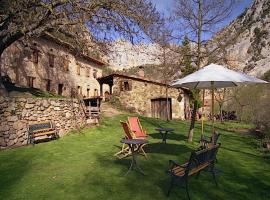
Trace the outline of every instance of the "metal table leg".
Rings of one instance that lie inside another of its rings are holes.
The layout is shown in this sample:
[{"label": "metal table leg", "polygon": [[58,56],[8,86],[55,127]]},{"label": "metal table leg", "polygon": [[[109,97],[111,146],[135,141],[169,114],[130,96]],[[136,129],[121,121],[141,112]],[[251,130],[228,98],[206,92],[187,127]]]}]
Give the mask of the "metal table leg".
[{"label": "metal table leg", "polygon": [[[129,168],[129,169],[125,175],[125,176],[132,170],[136,168],[141,174],[145,175],[145,174],[141,168],[139,167],[137,159],[137,153],[134,149],[134,145],[130,144],[129,146],[131,149],[132,153],[132,157],[131,164]],[[139,145],[137,149],[140,149],[141,145]]]}]

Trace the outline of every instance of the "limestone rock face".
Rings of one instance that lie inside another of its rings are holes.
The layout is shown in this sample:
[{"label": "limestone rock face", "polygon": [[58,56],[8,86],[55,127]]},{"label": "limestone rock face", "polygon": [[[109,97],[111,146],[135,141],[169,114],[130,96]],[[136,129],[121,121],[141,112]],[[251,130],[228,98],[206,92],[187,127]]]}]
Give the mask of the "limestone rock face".
[{"label": "limestone rock face", "polygon": [[69,99],[46,99],[32,98],[0,97],[0,106],[1,110],[0,115],[0,149],[10,147],[26,145],[28,137],[28,129],[27,131],[28,124],[37,122],[46,121],[52,121],[55,125],[60,137],[66,135],[70,130],[78,128],[85,125],[86,121],[85,116],[83,109],[83,105],[78,105],[81,103],[76,99],[71,100]]},{"label": "limestone rock face", "polygon": [[231,66],[236,69],[240,70],[255,76],[261,76],[270,69],[270,4],[270,0],[255,0],[252,6],[243,13],[228,26],[218,33],[215,38],[221,37],[223,41],[228,42],[229,40],[229,45],[226,46],[227,55]]},{"label": "limestone rock face", "polygon": [[111,52],[112,52],[109,56],[108,61],[111,67],[115,69],[131,68],[131,67],[144,65],[149,64],[157,64],[157,65],[161,64],[161,60],[158,58],[162,55],[162,50],[159,45],[155,44],[140,44],[134,45],[127,41],[120,40],[113,43],[111,48]]}]

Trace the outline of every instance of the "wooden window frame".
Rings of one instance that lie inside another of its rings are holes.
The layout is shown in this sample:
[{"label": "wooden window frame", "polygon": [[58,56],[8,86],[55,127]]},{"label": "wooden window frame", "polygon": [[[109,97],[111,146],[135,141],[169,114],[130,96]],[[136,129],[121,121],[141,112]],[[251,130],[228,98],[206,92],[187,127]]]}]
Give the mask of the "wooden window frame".
[{"label": "wooden window frame", "polygon": [[46,91],[49,92],[51,91],[51,80],[49,79],[45,79],[46,81]]},{"label": "wooden window frame", "polygon": [[36,78],[31,76],[27,76],[27,86],[30,88],[34,88],[34,81]]},{"label": "wooden window frame", "polygon": [[[58,95],[62,95],[64,90],[64,84],[60,83],[58,84],[58,90],[57,90],[57,93]],[[60,87],[60,86],[62,86]],[[60,88],[62,88],[60,89]],[[61,92],[60,92],[61,91]]]},{"label": "wooden window frame", "polygon": [[131,81],[127,80],[122,80],[120,83],[120,91],[132,91]]},{"label": "wooden window frame", "polygon": [[48,57],[49,67],[54,68],[55,62],[55,55],[50,53],[49,52]]}]

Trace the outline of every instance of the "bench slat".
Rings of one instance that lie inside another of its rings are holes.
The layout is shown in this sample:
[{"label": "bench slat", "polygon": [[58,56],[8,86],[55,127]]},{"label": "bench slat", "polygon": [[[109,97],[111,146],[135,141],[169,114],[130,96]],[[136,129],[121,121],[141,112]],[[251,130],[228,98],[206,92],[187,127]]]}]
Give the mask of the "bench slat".
[{"label": "bench slat", "polygon": [[46,132],[54,130],[53,128],[42,128],[44,129],[40,129],[32,131],[31,130],[32,134],[33,134],[41,132]]},{"label": "bench slat", "polygon": [[36,137],[46,135],[51,135],[56,133],[56,131],[51,131],[47,132],[37,133],[33,134],[33,137]]}]

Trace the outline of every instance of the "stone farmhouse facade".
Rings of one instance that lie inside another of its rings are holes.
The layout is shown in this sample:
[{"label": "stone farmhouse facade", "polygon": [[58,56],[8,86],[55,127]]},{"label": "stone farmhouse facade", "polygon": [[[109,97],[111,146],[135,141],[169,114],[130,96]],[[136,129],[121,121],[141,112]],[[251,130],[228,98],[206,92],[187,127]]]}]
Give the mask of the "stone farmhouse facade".
[{"label": "stone farmhouse facade", "polygon": [[147,79],[143,77],[131,76],[120,74],[113,74],[99,78],[98,79],[100,86],[100,93],[103,94],[103,85],[109,85],[109,90],[104,93],[105,97],[113,98],[117,98],[123,106],[132,110],[142,115],[149,117],[161,118],[166,119],[167,115],[167,110],[169,111],[169,118],[174,119],[185,119],[185,109],[187,109],[188,99],[183,91],[174,88],[168,87],[168,110],[167,107],[166,88],[165,84]]},{"label": "stone farmhouse facade", "polygon": [[28,41],[24,40],[17,41],[4,52],[1,59],[1,76],[8,76],[14,84],[20,86],[37,88],[46,91],[64,96],[72,96],[79,95],[82,97],[89,97],[98,96],[99,84],[96,79],[102,76],[102,67],[106,64],[99,60],[78,52],[73,46],[56,38],[49,34]]}]

